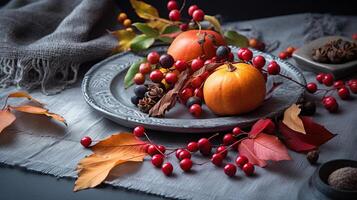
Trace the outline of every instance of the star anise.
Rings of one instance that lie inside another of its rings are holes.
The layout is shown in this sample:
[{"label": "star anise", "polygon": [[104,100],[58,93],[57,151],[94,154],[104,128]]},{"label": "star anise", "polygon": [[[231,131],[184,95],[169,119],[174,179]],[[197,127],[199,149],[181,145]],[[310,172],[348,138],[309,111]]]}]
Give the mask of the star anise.
[{"label": "star anise", "polygon": [[335,63],[333,64],[344,63],[353,60],[357,60],[357,44],[353,42],[346,41],[341,39],[337,39],[329,42],[319,48],[315,49],[313,49],[312,56],[313,60],[323,63]]},{"label": "star anise", "polygon": [[152,99],[148,97],[144,97],[143,99],[139,100],[139,101],[138,105],[137,105],[140,110],[141,111],[145,113],[148,113],[151,108],[156,104],[156,103],[157,102]]}]

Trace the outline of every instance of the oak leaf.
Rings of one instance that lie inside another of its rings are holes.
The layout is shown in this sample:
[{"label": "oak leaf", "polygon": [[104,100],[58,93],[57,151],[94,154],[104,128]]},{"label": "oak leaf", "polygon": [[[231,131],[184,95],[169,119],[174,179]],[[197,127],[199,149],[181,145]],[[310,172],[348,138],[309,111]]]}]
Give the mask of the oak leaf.
[{"label": "oak leaf", "polygon": [[145,151],[145,143],[137,138],[133,134],[127,133],[118,133],[120,134],[115,134],[99,142],[91,147],[94,153],[84,158],[78,163],[77,167],[78,177],[75,183],[74,191],[78,191],[83,189],[92,188],[98,185],[104,181],[112,169],[122,164],[129,162],[142,162],[144,158],[147,154]]},{"label": "oak leaf", "polygon": [[16,118],[14,114],[9,111],[11,110],[7,109],[3,109],[5,110],[0,110],[0,133],[7,127],[11,125],[15,120]]},{"label": "oak leaf", "polygon": [[289,107],[289,108],[285,110],[284,115],[283,121],[282,121],[286,126],[295,131],[304,134],[306,134],[306,132],[304,128],[304,125],[299,115],[301,111],[301,110],[298,105],[294,104]]}]

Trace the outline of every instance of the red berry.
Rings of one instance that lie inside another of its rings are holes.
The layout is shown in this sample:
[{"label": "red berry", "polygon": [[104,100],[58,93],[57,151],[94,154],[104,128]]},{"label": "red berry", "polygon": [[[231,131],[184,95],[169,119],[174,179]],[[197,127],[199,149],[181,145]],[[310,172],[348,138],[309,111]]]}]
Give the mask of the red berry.
[{"label": "red berry", "polygon": [[328,86],[332,86],[333,84],[334,79],[332,75],[333,74],[325,74],[325,75],[322,81],[324,85]]},{"label": "red berry", "polygon": [[200,58],[195,58],[197,59],[193,59],[191,64],[191,68],[193,71],[197,71],[199,69],[204,66],[204,61]]},{"label": "red berry", "polygon": [[191,152],[197,152],[198,150],[198,143],[196,142],[190,142],[187,146],[187,150]]},{"label": "red berry", "polygon": [[247,163],[249,162],[247,157],[246,157],[242,155],[241,155],[237,157],[235,163],[236,161],[236,165],[241,168]]},{"label": "red berry", "polygon": [[182,170],[186,172],[190,170],[191,169],[193,164],[190,158],[184,158],[184,159],[180,161],[180,166]]},{"label": "red berry", "polygon": [[322,83],[325,75],[324,73],[320,73],[316,75],[316,80],[320,83]]},{"label": "red berry", "polygon": [[150,52],[147,57],[148,62],[151,64],[157,64],[159,61],[160,55],[155,51],[151,52]]},{"label": "red berry", "polygon": [[331,96],[328,96],[324,98],[322,102],[323,102],[324,107],[330,112],[336,112],[338,109],[338,104],[335,98]]},{"label": "red berry", "polygon": [[153,156],[151,160],[152,164],[156,167],[160,168],[162,166],[164,159],[163,155],[159,154],[157,154]]},{"label": "red berry", "polygon": [[181,31],[187,31],[189,27],[189,25],[185,23],[181,24],[180,23],[179,27]]},{"label": "red berry", "polygon": [[280,73],[280,66],[277,62],[273,61],[272,62],[271,61],[267,67],[267,70],[270,75],[276,75]]},{"label": "red berry", "polygon": [[350,93],[348,89],[345,87],[341,87],[343,88],[338,89],[338,94],[340,98],[344,100],[349,98],[350,97]]},{"label": "red berry", "polygon": [[157,151],[157,146],[156,146],[152,144],[148,146],[147,149],[147,153],[151,156],[152,156],[159,153],[158,149]]},{"label": "red berry", "polygon": [[353,84],[357,84],[357,79],[352,79],[348,81],[347,82],[348,87],[349,86]]},{"label": "red berry", "polygon": [[357,40],[357,33],[354,33],[352,36],[353,41],[354,40]]},{"label": "red berry", "polygon": [[191,153],[190,152],[186,150],[182,150],[179,154],[179,160],[181,160],[187,158],[191,158]]},{"label": "red berry", "polygon": [[242,132],[240,128],[239,127],[234,127],[236,128],[233,128],[232,132],[234,136],[235,134],[235,136],[240,134]]},{"label": "red berry", "polygon": [[134,128],[133,133],[136,137],[140,137],[144,136],[145,130],[146,129],[142,126],[138,126]]},{"label": "red berry", "polygon": [[180,11],[176,9],[171,11],[170,10],[169,16],[170,20],[175,21],[179,21],[181,16],[180,15]]},{"label": "red berry", "polygon": [[175,69],[176,69],[181,72],[188,68],[189,65],[184,61],[182,60],[177,60],[174,65]]},{"label": "red berry", "polygon": [[177,74],[173,72],[170,72],[166,74],[165,77],[165,81],[169,84],[174,84],[176,83],[178,79]]},{"label": "red berry", "polygon": [[344,87],[345,87],[345,85],[343,81],[341,80],[334,82],[333,87],[334,85],[334,88],[338,89]]},{"label": "red berry", "polygon": [[288,54],[285,52],[280,52],[279,54],[279,58],[284,60],[288,58]]},{"label": "red berry", "polygon": [[230,133],[228,133],[224,135],[223,140],[223,144],[227,146],[228,145],[230,145],[236,141],[235,137]]},{"label": "red berry", "polygon": [[203,80],[201,76],[196,76],[198,77],[193,78],[191,82],[191,86],[194,88],[200,88],[203,82]]},{"label": "red berry", "polygon": [[91,145],[92,141],[92,139],[88,136],[83,137],[80,141],[81,145],[86,148],[87,148]]},{"label": "red berry", "polygon": [[158,145],[157,147],[160,151],[161,153],[165,153],[166,149],[165,146],[161,145]]},{"label": "red berry", "polygon": [[188,10],[188,11],[189,16],[192,16],[194,11],[200,8],[196,5],[191,5]]},{"label": "red berry", "polygon": [[179,158],[179,154],[180,154],[182,150],[185,150],[181,148],[179,149],[178,149],[175,151],[175,155],[178,160]]},{"label": "red berry", "polygon": [[221,154],[216,153],[212,155],[211,160],[212,163],[217,166],[221,166],[224,158],[223,157]]},{"label": "red berry", "polygon": [[227,176],[231,177],[235,175],[236,174],[236,170],[237,170],[235,165],[234,165],[230,163],[228,164],[226,164],[224,168],[224,171]]},{"label": "red berry", "polygon": [[140,85],[142,85],[145,81],[145,76],[141,73],[136,73],[133,79],[135,84]]},{"label": "red berry", "polygon": [[173,171],[173,167],[171,163],[167,162],[168,163],[163,164],[161,170],[162,168],[162,172],[167,176],[171,175]]},{"label": "red berry", "polygon": [[205,61],[204,64],[205,65],[207,65],[213,63],[213,60],[211,59],[209,59]]},{"label": "red berry", "polygon": [[193,96],[193,92],[191,88],[186,88],[180,93],[180,97],[181,101],[185,103],[189,98]]},{"label": "red berry", "polygon": [[204,14],[203,10],[199,9],[198,9],[194,11],[192,15],[193,19],[193,20],[198,22],[203,21],[204,17],[205,14]]},{"label": "red berry", "polygon": [[254,57],[252,61],[254,66],[258,69],[259,69],[259,70],[263,68],[266,62],[265,58],[264,57],[259,55],[259,56]]},{"label": "red berry", "polygon": [[219,146],[216,151],[216,153],[220,153],[218,154],[222,155],[223,159],[224,158],[227,156],[228,152],[227,148],[224,146]]},{"label": "red berry", "polygon": [[252,59],[253,55],[252,51],[247,48],[241,48],[240,50],[239,48],[238,54],[238,58],[245,61],[250,61]]},{"label": "red berry", "polygon": [[353,93],[357,93],[357,83],[353,83],[349,85],[350,89]]},{"label": "red berry", "polygon": [[201,138],[198,142],[198,146],[201,154],[204,155],[209,155],[211,152],[212,146],[210,142],[207,138]]},{"label": "red berry", "polygon": [[315,93],[317,91],[317,87],[316,83],[310,82],[312,83],[308,83],[306,87],[307,91],[310,93]]},{"label": "red berry", "polygon": [[204,80],[206,80],[210,74],[208,71],[206,71],[201,75],[199,76]]},{"label": "red berry", "polygon": [[173,10],[178,9],[178,6],[176,1],[174,0],[170,0],[167,4],[167,8],[169,11]]},{"label": "red berry", "polygon": [[152,71],[150,74],[150,79],[155,83],[159,83],[163,80],[164,76],[164,75],[161,71],[157,69],[157,70]]},{"label": "red berry", "polygon": [[228,55],[228,61],[233,62],[234,60],[234,55],[231,51]]},{"label": "red berry", "polygon": [[189,108],[189,112],[195,117],[199,117],[201,116],[202,110],[201,106],[198,104],[194,104]]},{"label": "red berry", "polygon": [[253,175],[254,171],[254,165],[250,163],[246,163],[243,167],[242,169],[244,173],[248,176],[249,176]]},{"label": "red berry", "polygon": [[147,74],[151,72],[151,65],[150,64],[146,62],[147,63],[142,63],[139,67],[139,72],[143,74]]},{"label": "red berry", "polygon": [[194,91],[194,96],[199,97],[201,99],[203,99],[203,92],[202,88],[196,88]]}]

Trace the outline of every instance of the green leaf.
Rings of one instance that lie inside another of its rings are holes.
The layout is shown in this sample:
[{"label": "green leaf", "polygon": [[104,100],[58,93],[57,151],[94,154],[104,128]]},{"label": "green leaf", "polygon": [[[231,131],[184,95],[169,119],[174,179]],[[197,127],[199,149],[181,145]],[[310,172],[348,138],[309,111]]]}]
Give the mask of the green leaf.
[{"label": "green leaf", "polygon": [[228,44],[231,45],[239,47],[248,47],[249,42],[248,38],[247,38],[244,36],[235,31],[231,30],[224,32],[224,36]]},{"label": "green leaf", "polygon": [[204,18],[204,20],[208,21],[211,25],[212,24],[215,30],[221,33],[221,27],[220,23],[216,17],[208,15],[205,15]]},{"label": "green leaf", "polygon": [[126,89],[132,85],[134,84],[133,77],[134,79],[135,74],[139,72],[139,68],[140,64],[144,63],[145,61],[146,63],[146,58],[143,58],[133,63],[128,70],[124,78],[124,83],[125,89]]},{"label": "green leaf", "polygon": [[142,34],[143,35],[139,35],[134,38],[131,43],[131,50],[135,51],[136,52],[143,50],[148,48],[154,43],[155,39],[156,38],[152,37]]},{"label": "green leaf", "polygon": [[167,26],[162,33],[163,34],[169,34],[181,31],[179,27],[175,25],[171,25],[173,26]]},{"label": "green leaf", "polygon": [[134,23],[133,26],[134,26],[140,31],[146,35],[152,37],[157,37],[159,34],[158,30],[155,29],[151,27],[145,23]]},{"label": "green leaf", "polygon": [[159,36],[161,37],[156,38],[165,43],[171,43],[173,40],[173,38],[163,36]]}]

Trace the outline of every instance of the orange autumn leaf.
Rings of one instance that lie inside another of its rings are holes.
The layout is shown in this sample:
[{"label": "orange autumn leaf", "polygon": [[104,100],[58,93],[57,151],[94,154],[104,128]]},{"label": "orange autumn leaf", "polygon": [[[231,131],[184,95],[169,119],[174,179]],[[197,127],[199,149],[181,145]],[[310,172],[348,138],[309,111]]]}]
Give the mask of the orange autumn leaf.
[{"label": "orange autumn leaf", "polygon": [[9,109],[3,109],[5,110],[0,110],[0,133],[7,127],[11,125],[15,120],[16,118],[14,114],[9,111]]},{"label": "orange autumn leaf", "polygon": [[8,96],[8,98],[27,98],[29,100],[41,105],[45,105],[39,101],[35,99],[26,92],[22,91],[18,91],[16,92],[10,93]]},{"label": "orange autumn leaf", "polygon": [[28,105],[24,105],[20,106],[9,106],[9,109],[14,110],[21,112],[23,112],[33,114],[45,115],[63,123],[66,125],[68,125],[67,124],[64,118],[61,116],[57,114],[49,112],[49,110],[41,107],[39,107]]},{"label": "orange autumn leaf", "polygon": [[306,134],[306,132],[302,121],[299,115],[301,111],[301,110],[298,105],[294,104],[289,107],[289,108],[285,110],[284,115],[283,121],[282,121],[286,126],[295,131],[304,134]]},{"label": "orange autumn leaf", "polygon": [[120,134],[115,134],[99,142],[91,147],[94,153],[84,158],[78,163],[77,167],[78,177],[75,183],[74,191],[77,191],[89,188],[92,188],[98,185],[104,181],[112,169],[122,164],[129,162],[142,162],[144,158],[147,154],[145,151],[145,143],[137,138],[133,134],[127,133],[118,133]]}]

